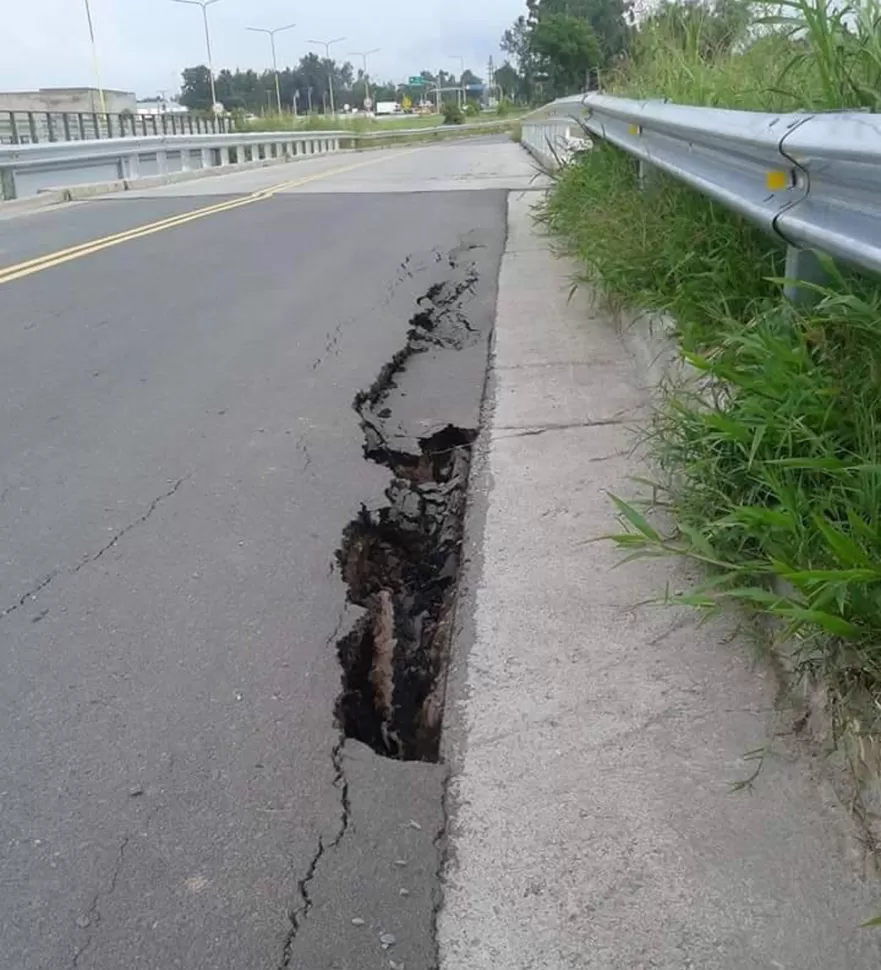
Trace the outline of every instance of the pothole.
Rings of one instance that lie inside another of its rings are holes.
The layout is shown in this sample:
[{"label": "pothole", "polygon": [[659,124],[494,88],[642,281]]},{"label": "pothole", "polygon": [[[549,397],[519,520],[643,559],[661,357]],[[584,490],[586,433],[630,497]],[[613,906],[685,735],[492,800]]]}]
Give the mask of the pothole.
[{"label": "pothole", "polygon": [[404,347],[385,365],[370,388],[358,394],[353,404],[365,435],[364,457],[388,467],[394,476],[386,492],[387,504],[378,510],[363,510],[345,529],[337,558],[351,601],[366,611],[351,631],[337,643],[343,683],[335,714],[346,736],[361,741],[381,755],[406,760],[437,761],[444,701],[445,673],[461,556],[463,526],[472,447],[477,430],[448,425],[417,441],[389,441],[384,427],[394,417],[386,401],[412,355],[438,348],[455,351],[479,341],[462,307],[478,279],[473,267],[431,287],[418,302]]}]

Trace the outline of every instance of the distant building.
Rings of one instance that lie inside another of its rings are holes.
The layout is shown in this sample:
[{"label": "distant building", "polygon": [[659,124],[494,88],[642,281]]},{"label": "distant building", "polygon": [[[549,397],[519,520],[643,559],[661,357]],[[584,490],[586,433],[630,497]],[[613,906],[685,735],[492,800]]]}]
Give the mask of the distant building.
[{"label": "distant building", "polygon": [[156,97],[156,98],[141,99],[137,101],[137,114],[147,116],[170,114],[183,114],[187,113],[189,109],[178,102],[173,100]]},{"label": "distant building", "polygon": [[[9,92],[0,92],[0,112],[57,112],[96,113],[102,111],[100,94],[96,88],[81,87],[79,88],[42,88],[37,91]],[[103,90],[105,109],[109,114],[120,114],[124,112],[137,113],[137,100],[134,93],[116,90]]]}]

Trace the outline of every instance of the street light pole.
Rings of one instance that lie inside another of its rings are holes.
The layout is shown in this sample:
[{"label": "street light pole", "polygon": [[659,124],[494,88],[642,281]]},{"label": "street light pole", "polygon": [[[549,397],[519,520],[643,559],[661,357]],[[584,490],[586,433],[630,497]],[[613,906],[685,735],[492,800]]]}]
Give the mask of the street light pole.
[{"label": "street light pole", "polygon": [[[333,84],[333,66],[331,62],[328,68],[328,81],[330,110],[331,116],[335,115],[335,110]],[[328,41],[310,40],[309,43],[316,46],[324,47],[326,51],[326,60],[330,62],[330,47],[335,44],[340,43],[346,38],[341,37]]]},{"label": "street light pole", "polygon": [[95,74],[98,90],[99,102],[101,113],[106,115],[106,101],[101,77],[98,57],[93,24],[89,0],[84,0],[85,9],[90,39],[93,67]]},{"label": "street light pole", "polygon": [[363,60],[363,64],[365,88],[365,101],[370,100],[370,93],[368,69],[368,58],[372,55],[380,52],[379,48],[367,51],[349,52],[349,56],[360,56]]},{"label": "street light pole", "polygon": [[457,60],[460,62],[461,70],[459,81],[459,87],[457,97],[457,102],[460,107],[464,106],[464,89],[462,86],[462,81],[465,71],[465,58],[460,55],[450,55],[450,59]]},{"label": "street light pole", "polygon": [[220,1],[218,0],[172,0],[175,2],[198,6],[202,8],[206,46],[208,61],[210,84],[212,107],[211,105],[212,114],[215,114],[215,106],[217,102],[213,66],[207,10],[208,7]]},{"label": "street light pole", "polygon": [[277,63],[275,40],[275,34],[284,31],[294,28],[296,24],[289,24],[284,26],[270,29],[254,27],[247,27],[246,30],[267,34],[270,37],[273,68],[275,80],[275,88],[278,113],[282,115],[282,105],[280,92],[279,75]]}]

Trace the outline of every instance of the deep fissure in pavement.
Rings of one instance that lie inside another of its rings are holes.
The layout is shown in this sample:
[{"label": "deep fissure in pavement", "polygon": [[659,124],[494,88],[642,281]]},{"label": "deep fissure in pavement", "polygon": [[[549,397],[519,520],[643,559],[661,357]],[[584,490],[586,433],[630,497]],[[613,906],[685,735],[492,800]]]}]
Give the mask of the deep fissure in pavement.
[{"label": "deep fissure in pavement", "polygon": [[392,445],[384,427],[393,414],[386,401],[412,356],[436,348],[455,351],[474,343],[473,330],[463,310],[463,299],[472,293],[478,278],[473,268],[427,290],[412,317],[405,346],[382,369],[370,388],[358,394],[353,404],[365,435],[364,457],[390,468],[394,476],[385,494],[389,504],[375,511],[364,508],[345,530],[337,558],[351,601],[366,610],[352,630],[336,644],[343,673],[343,688],[336,705],[336,715],[345,735],[365,743],[381,755],[407,760],[437,761],[444,700],[445,671],[460,559],[471,450],[478,431],[449,425],[415,442]]}]

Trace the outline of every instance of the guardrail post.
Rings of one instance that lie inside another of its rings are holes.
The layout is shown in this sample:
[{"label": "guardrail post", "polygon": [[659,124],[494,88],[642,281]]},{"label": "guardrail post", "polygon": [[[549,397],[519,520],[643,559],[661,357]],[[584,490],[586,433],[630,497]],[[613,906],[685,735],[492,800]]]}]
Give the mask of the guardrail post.
[{"label": "guardrail post", "polygon": [[69,113],[66,112],[62,114],[62,118],[64,131],[65,141],[71,141],[70,118]]},{"label": "guardrail post", "polygon": [[50,143],[56,141],[54,124],[50,112],[46,112],[46,122],[48,139]]},{"label": "guardrail post", "polygon": [[786,252],[784,295],[789,301],[801,305],[810,305],[819,301],[821,295],[812,288],[798,285],[804,283],[822,285],[828,282],[828,275],[814,251],[787,245]]},{"label": "guardrail post", "polygon": [[213,167],[212,150],[209,148],[201,148],[201,165],[203,169],[205,169]]},{"label": "guardrail post", "polygon": [[164,148],[156,151],[157,174],[163,175],[168,173],[168,159],[167,152]]},{"label": "guardrail post", "polygon": [[654,180],[657,174],[656,167],[642,159],[638,159],[637,172],[637,179],[639,190],[644,191],[649,184]]},{"label": "guardrail post", "polygon": [[231,164],[230,152],[230,148],[227,146],[222,146],[220,149],[220,166],[227,166]]},{"label": "guardrail post", "polygon": [[15,179],[13,170],[4,168],[0,168],[0,195],[4,200],[11,201],[17,197],[16,192]]},{"label": "guardrail post", "polygon": [[38,143],[39,139],[38,138],[35,120],[33,112],[28,112],[27,114],[31,143]]},{"label": "guardrail post", "polygon": [[79,112],[77,115],[79,135],[80,139],[84,141],[86,140],[85,120],[82,112]]},{"label": "guardrail post", "polygon": [[121,173],[121,178],[125,180],[133,180],[139,178],[140,172],[139,157],[136,153],[123,157],[120,161]]},{"label": "guardrail post", "polygon": [[16,122],[15,111],[9,112],[11,134],[12,132],[12,144],[20,144],[20,139]]}]

